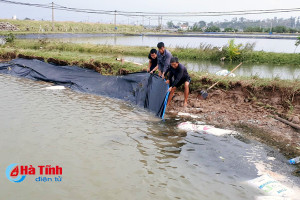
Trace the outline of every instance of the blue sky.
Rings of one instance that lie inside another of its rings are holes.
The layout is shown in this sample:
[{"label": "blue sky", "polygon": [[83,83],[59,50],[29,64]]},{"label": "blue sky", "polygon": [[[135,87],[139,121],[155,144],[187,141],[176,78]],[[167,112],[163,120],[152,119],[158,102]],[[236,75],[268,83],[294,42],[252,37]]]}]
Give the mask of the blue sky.
[{"label": "blue sky", "polygon": [[[300,7],[300,0],[253,0],[249,1],[237,0],[208,0],[210,1],[197,0],[117,0],[106,1],[101,0],[54,0],[54,3],[65,6],[79,8],[86,8],[108,10],[137,11],[160,12],[190,12],[213,11],[226,11],[258,9],[271,9],[294,8]],[[51,18],[51,10],[47,9],[37,8],[15,5],[5,4],[0,2],[0,18],[10,18],[15,14],[19,19],[23,19],[26,17],[41,20],[39,19],[50,20]],[[90,14],[78,13],[62,11],[55,11],[55,20],[62,21],[83,21],[109,23],[113,23],[113,16]],[[221,17],[190,17],[184,18],[166,17],[162,19],[164,23],[171,20],[175,21],[186,21],[193,22],[202,20],[207,21],[223,21],[223,19],[231,20],[234,16],[223,16]],[[292,16],[300,16],[300,12],[296,12],[292,13],[270,14],[258,15],[236,16],[239,17],[245,17],[249,19],[258,19],[278,17],[282,17],[286,18]],[[117,19],[117,23],[142,23],[142,17],[123,17],[119,16]],[[51,3],[51,1],[39,0],[14,0],[21,2],[39,3],[46,4]],[[157,18],[152,17],[150,20],[150,24],[157,24]],[[144,19],[145,24],[149,24],[149,19]]]}]

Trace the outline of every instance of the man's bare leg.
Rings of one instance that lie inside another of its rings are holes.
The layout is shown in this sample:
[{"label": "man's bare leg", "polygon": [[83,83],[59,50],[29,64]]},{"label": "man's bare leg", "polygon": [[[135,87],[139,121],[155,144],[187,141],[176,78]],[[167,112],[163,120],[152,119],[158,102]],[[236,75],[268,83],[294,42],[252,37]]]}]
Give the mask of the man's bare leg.
[{"label": "man's bare leg", "polygon": [[168,99],[167,106],[169,106],[172,99],[174,95],[176,88],[177,87],[173,87],[169,95]]},{"label": "man's bare leg", "polygon": [[189,93],[189,82],[186,81],[184,85],[184,107],[187,107],[187,101]]}]

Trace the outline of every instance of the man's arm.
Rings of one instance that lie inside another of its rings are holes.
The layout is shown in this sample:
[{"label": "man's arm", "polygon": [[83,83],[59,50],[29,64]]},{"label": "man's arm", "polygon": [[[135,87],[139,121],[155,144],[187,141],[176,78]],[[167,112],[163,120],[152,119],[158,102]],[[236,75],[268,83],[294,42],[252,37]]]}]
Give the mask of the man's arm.
[{"label": "man's arm", "polygon": [[173,74],[171,70],[168,77],[168,80],[165,82],[168,83],[171,87],[170,83],[171,85],[172,83]]},{"label": "man's arm", "polygon": [[151,71],[150,70],[150,68],[152,64],[151,59],[149,59],[149,62],[147,72]]},{"label": "man's arm", "polygon": [[179,68],[179,72],[176,79],[174,81],[171,86],[171,87],[175,87],[173,86],[177,85],[177,83],[181,80],[182,76],[183,78],[184,68],[181,68],[177,67]]},{"label": "man's arm", "polygon": [[149,72],[151,73],[155,72],[158,68],[158,64],[152,71]]}]

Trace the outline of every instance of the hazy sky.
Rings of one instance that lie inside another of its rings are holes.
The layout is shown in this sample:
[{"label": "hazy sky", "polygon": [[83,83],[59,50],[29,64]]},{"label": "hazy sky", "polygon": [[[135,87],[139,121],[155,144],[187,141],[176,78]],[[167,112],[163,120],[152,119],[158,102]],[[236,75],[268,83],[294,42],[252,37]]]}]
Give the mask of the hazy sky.
[{"label": "hazy sky", "polygon": [[[159,0],[83,0],[54,0],[54,3],[65,6],[79,8],[84,8],[108,10],[135,11],[162,12],[181,12],[222,11],[229,11],[257,9],[271,9],[294,8],[300,8],[300,0],[221,0]],[[51,10],[47,9],[7,4],[0,2],[0,18],[10,18],[14,15],[16,15],[18,19],[23,19],[26,17],[39,20],[42,19],[47,20],[51,20]],[[110,23],[113,23],[113,16],[79,13],[63,11],[55,11],[55,20],[62,21],[84,21]],[[223,19],[231,20],[234,16],[224,16],[220,17],[196,17],[192,18],[183,17],[185,18],[164,17],[163,22],[172,20],[176,22],[179,21],[186,21],[193,22],[202,20],[207,21],[223,21]],[[238,17],[244,17],[250,19],[260,19],[277,17],[279,18],[283,17],[300,16],[300,12],[295,12],[291,13],[283,13],[271,14],[257,15],[235,16]],[[119,16],[116,21],[119,23],[142,23],[142,17],[123,17]],[[39,3],[44,4],[51,3],[51,1],[37,0],[14,0],[21,2]],[[157,18],[152,17],[150,22],[153,24],[157,24]],[[149,23],[149,19],[144,19],[145,24]]]}]

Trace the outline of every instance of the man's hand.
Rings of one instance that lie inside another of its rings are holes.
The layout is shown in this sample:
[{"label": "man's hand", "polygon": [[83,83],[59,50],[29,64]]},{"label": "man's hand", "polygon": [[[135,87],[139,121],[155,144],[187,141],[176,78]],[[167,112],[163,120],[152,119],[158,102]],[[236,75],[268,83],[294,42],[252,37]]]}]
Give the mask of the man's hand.
[{"label": "man's hand", "polygon": [[[147,70],[148,74],[150,70],[148,67]],[[151,73],[151,72],[150,71],[150,73]]]},{"label": "man's hand", "polygon": [[153,74],[153,71],[150,71],[150,74]]},{"label": "man's hand", "polygon": [[162,75],[162,79],[165,79],[164,72]]},{"label": "man's hand", "polygon": [[164,82],[167,84],[169,84],[171,82],[168,80]]},{"label": "man's hand", "polygon": [[171,86],[168,90],[168,92],[171,92],[173,88]]}]

